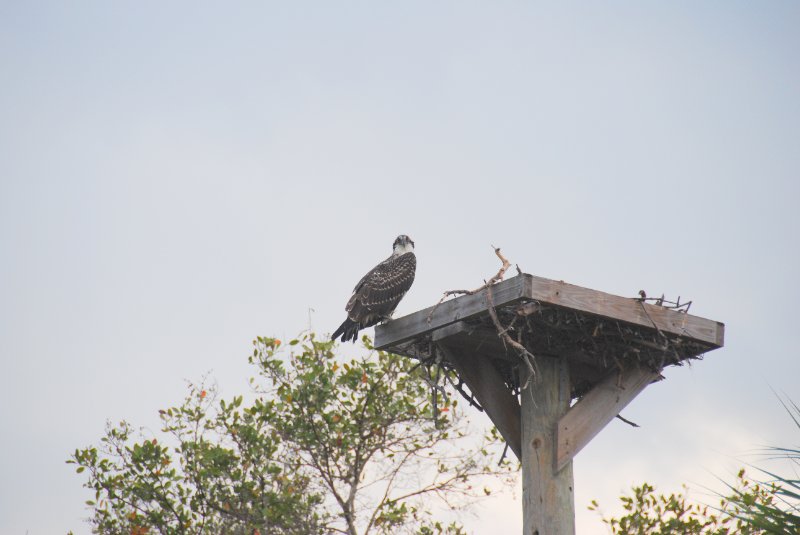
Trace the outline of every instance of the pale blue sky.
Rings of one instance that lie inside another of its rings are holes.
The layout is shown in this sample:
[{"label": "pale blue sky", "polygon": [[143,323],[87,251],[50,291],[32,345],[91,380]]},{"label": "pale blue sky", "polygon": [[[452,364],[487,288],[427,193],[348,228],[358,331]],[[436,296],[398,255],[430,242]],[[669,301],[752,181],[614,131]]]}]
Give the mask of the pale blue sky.
[{"label": "pale blue sky", "polygon": [[[509,258],[530,273],[632,297],[640,289],[694,300],[693,313],[727,323],[726,347],[693,366],[669,371],[667,380],[649,388],[625,411],[642,429],[612,423],[575,461],[579,533],[603,533],[603,526],[584,508],[593,497],[608,505],[629,484],[646,479],[668,489],[684,481],[712,484],[762,444],[797,442],[769,387],[800,401],[800,361],[794,337],[800,255],[800,149],[800,4],[793,2],[543,3],[521,2],[264,2],[215,4],[190,2],[0,2],[0,386],[0,532],[14,534],[86,533],[83,482],[64,461],[74,448],[98,441],[107,418],[158,428],[157,409],[181,400],[185,383],[211,371],[226,396],[246,391],[248,346],[255,335],[291,336],[309,325],[325,333],[340,324],[347,295],[363,272],[388,254],[395,235],[406,232],[417,242],[418,279],[398,311],[400,315],[431,305],[447,289],[475,286],[498,268],[489,244],[501,245]],[[480,518],[464,518],[474,534],[496,526],[519,529],[518,503],[505,496],[480,509]]]}]

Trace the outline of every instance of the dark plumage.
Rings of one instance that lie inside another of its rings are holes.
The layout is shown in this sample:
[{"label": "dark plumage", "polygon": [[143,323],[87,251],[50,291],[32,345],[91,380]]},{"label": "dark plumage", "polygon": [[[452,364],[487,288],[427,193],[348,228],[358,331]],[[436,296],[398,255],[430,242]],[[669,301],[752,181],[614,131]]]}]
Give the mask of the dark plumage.
[{"label": "dark plumage", "polygon": [[355,342],[359,331],[383,321],[389,320],[400,301],[411,286],[415,277],[416,261],[414,250],[414,243],[407,235],[399,235],[394,243],[392,255],[368,272],[356,285],[352,295],[345,308],[348,314],[347,318],[331,336],[333,340],[341,335],[341,342],[351,341]]}]

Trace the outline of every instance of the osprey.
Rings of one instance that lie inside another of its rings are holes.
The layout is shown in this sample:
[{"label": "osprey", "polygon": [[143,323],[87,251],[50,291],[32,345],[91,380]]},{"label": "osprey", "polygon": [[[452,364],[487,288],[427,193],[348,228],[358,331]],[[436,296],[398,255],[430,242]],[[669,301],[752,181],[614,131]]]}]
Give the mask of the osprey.
[{"label": "osprey", "polygon": [[345,308],[348,314],[346,319],[332,335],[330,339],[336,339],[340,334],[342,343],[349,340],[356,341],[358,331],[390,319],[399,302],[411,286],[415,277],[416,261],[414,250],[414,243],[407,235],[399,235],[394,242],[392,255],[369,271],[356,285],[352,295]]}]

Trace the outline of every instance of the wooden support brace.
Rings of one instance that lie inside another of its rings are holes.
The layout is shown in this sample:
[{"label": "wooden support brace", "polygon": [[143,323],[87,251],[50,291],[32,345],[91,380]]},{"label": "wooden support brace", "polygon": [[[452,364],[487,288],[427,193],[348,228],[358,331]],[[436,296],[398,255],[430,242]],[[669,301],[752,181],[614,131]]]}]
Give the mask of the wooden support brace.
[{"label": "wooden support brace", "polygon": [[520,405],[515,397],[508,389],[499,373],[494,367],[489,359],[482,358],[470,352],[453,350],[447,346],[446,341],[439,341],[436,346],[441,350],[445,357],[455,368],[458,373],[483,408],[518,459],[521,459]]},{"label": "wooden support brace", "polygon": [[557,438],[558,442],[557,457],[557,466],[559,470],[571,462],[574,456],[584,447],[626,406],[651,383],[659,379],[660,374],[645,368],[634,368],[621,373],[615,370],[610,373],[577,402],[558,422]]}]

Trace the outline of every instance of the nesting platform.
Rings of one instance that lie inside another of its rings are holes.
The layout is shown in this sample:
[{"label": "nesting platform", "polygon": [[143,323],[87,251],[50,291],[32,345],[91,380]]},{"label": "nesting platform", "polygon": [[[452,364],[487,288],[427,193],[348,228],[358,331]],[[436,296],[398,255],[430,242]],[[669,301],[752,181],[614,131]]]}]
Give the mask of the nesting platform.
[{"label": "nesting platform", "polygon": [[[663,367],[681,364],[724,345],[724,324],[639,299],[617,296],[527,274],[521,274],[492,286],[489,298],[485,289],[472,295],[464,295],[376,327],[375,347],[454,370],[523,464],[523,501],[525,505],[525,533],[574,533],[574,504],[572,500],[572,458],[609,422],[648,385],[660,379]],[[517,350],[502,340],[489,312],[490,299],[501,325],[511,338],[535,356],[536,377],[528,382],[529,368]]]}]

